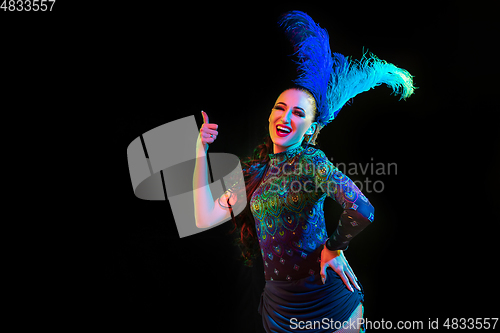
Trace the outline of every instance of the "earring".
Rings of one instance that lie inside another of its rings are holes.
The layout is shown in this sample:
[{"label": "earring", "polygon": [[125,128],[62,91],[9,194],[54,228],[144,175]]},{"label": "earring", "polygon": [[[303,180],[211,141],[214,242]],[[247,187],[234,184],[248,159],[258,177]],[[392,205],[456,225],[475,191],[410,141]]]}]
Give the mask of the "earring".
[{"label": "earring", "polygon": [[307,135],[313,135],[316,131],[317,126],[313,128],[315,129],[313,131],[311,126],[310,128],[309,128],[306,134]]},{"label": "earring", "polygon": [[321,128],[319,125],[317,125],[313,133],[309,135],[307,134],[304,135],[306,140],[310,142],[310,144],[314,145],[316,144],[316,140],[318,136],[319,132]]}]

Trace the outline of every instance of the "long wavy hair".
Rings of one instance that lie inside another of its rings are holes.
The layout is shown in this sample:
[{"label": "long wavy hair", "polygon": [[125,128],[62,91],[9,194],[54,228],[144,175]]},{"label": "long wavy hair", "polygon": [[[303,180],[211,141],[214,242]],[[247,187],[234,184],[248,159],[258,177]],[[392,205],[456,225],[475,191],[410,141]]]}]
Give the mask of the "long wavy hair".
[{"label": "long wavy hair", "polygon": [[[239,237],[234,241],[241,251],[241,257],[245,265],[250,267],[253,265],[253,261],[260,251],[256,232],[255,221],[250,209],[250,201],[253,194],[260,184],[267,171],[270,159],[269,154],[273,153],[273,143],[269,133],[263,138],[263,142],[254,149],[252,156],[242,159],[242,165],[245,182],[245,188],[247,204],[243,211],[240,214],[233,218],[234,228],[231,232],[239,231]],[[315,145],[321,126],[318,125],[315,132],[310,136],[305,134],[302,142],[302,146],[306,147],[310,145]],[[316,103],[314,98],[310,91],[300,86],[293,86],[283,91],[293,89],[303,91],[309,95],[316,120],[317,112]],[[227,203],[229,207],[229,198]]]},{"label": "long wavy hair", "polygon": [[253,266],[253,261],[259,252],[255,223],[253,216],[250,209],[250,201],[253,194],[262,181],[263,177],[266,173],[269,163],[269,154],[273,152],[273,143],[269,135],[264,136],[264,142],[260,144],[255,148],[251,157],[247,157],[242,163],[243,173],[245,181],[245,192],[247,204],[244,209],[240,214],[233,218],[234,228],[232,232],[239,231],[239,237],[235,240],[235,244],[241,249],[241,256],[246,266]]}]

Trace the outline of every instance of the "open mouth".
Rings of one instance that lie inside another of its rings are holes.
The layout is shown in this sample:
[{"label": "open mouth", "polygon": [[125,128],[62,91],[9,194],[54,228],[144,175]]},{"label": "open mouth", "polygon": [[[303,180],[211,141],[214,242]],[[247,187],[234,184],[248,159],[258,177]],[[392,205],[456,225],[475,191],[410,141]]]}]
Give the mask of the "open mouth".
[{"label": "open mouth", "polygon": [[293,130],[289,127],[284,125],[277,125],[276,127],[276,131],[277,135],[281,137],[285,137],[289,135],[292,131]]}]

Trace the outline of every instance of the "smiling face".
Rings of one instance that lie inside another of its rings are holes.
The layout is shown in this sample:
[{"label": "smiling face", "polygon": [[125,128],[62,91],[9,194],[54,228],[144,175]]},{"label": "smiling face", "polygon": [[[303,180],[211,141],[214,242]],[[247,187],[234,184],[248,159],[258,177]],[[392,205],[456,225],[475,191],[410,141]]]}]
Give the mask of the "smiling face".
[{"label": "smiling face", "polygon": [[304,138],[304,134],[312,135],[317,125],[314,121],[316,109],[314,97],[308,92],[296,89],[288,89],[281,94],[276,101],[275,105],[269,118],[269,131],[274,147],[274,153],[277,153],[300,146]]}]

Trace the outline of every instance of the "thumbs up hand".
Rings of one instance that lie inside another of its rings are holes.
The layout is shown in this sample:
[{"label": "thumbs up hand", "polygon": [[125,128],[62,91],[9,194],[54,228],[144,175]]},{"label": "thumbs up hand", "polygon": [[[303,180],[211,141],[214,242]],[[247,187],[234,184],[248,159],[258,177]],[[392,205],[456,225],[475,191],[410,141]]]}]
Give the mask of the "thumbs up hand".
[{"label": "thumbs up hand", "polygon": [[201,111],[203,118],[204,122],[200,129],[200,139],[205,151],[207,151],[208,147],[208,145],[214,142],[217,137],[218,133],[217,129],[219,125],[209,123],[209,118],[207,114],[203,111]]}]

